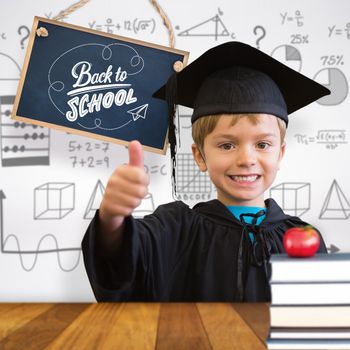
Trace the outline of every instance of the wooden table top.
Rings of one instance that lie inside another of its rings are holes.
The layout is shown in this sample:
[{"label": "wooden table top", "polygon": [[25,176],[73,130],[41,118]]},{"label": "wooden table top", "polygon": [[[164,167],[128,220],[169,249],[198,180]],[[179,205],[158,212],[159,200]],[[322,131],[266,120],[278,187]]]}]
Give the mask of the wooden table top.
[{"label": "wooden table top", "polygon": [[269,330],[269,311],[268,304],[262,303],[146,303],[101,303],[97,304],[81,303],[6,303],[0,305],[0,349],[24,349],[28,350],[55,349],[153,349],[179,350],[184,349],[217,349],[262,350],[266,349],[265,341]]}]

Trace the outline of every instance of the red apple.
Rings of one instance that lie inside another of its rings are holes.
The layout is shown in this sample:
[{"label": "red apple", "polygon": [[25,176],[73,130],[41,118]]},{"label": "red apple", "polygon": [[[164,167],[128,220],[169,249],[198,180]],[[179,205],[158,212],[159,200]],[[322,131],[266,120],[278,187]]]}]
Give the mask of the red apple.
[{"label": "red apple", "polygon": [[308,225],[303,227],[294,227],[287,230],[284,235],[283,242],[284,248],[288,255],[292,257],[310,257],[314,255],[317,251],[319,247],[320,243],[320,238],[318,232],[312,226]]}]

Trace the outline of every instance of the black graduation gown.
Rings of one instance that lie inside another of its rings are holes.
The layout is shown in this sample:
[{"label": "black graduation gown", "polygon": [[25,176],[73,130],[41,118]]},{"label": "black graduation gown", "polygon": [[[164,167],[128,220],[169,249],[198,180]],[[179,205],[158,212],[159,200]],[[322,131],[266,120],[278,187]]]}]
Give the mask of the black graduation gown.
[{"label": "black graduation gown", "polygon": [[[192,209],[182,202],[178,201],[159,206],[154,213],[142,219],[136,219],[131,216],[126,218],[121,254],[106,256],[98,244],[98,211],[90,224],[82,241],[82,245],[85,267],[95,296],[97,301],[192,301],[231,302],[244,301],[255,302],[270,301],[270,292],[269,281],[270,273],[269,258],[271,254],[284,253],[283,236],[287,228],[308,225],[297,217],[286,215],[273,199],[267,199],[265,203],[267,210],[266,217],[259,226],[245,224],[236,219],[224,205],[217,200],[199,203]],[[318,252],[327,253],[325,244],[321,236],[321,244]],[[250,241],[248,231],[255,233],[255,245]]]}]

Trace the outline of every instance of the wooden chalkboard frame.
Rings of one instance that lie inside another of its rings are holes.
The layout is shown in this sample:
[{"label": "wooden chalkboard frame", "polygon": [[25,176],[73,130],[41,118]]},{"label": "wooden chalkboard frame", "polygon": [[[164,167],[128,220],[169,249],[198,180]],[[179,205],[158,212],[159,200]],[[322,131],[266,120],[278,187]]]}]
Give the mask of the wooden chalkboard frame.
[{"label": "wooden chalkboard frame", "polygon": [[[88,131],[82,130],[34,119],[24,116],[18,115],[18,108],[21,98],[31,56],[34,43],[38,37],[36,33],[39,23],[47,23],[67,28],[108,38],[116,39],[123,42],[131,43],[143,46],[173,53],[183,56],[183,66],[187,65],[189,52],[164,46],[122,36],[103,32],[80,26],[52,20],[36,16],[34,20],[28,43],[27,49],[19,83],[16,96],[14,103],[11,117],[16,120],[45,127],[52,128],[61,131],[95,138],[100,140],[124,145],[128,145],[130,141],[98,134]],[[168,130],[165,136],[163,147],[159,148],[151,147],[143,144],[143,149],[156,153],[165,154],[167,149],[168,141]],[[41,40],[45,40],[45,38],[41,38]]]}]

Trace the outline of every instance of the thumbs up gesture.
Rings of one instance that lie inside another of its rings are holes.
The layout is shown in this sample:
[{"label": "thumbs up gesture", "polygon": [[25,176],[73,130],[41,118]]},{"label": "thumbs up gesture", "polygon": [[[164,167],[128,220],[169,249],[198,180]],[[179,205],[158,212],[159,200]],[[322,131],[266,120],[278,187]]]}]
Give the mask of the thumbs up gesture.
[{"label": "thumbs up gesture", "polygon": [[100,218],[105,224],[109,224],[113,226],[114,222],[116,227],[122,224],[124,217],[130,215],[136,207],[140,204],[142,200],[148,193],[149,177],[144,169],[143,152],[141,144],[137,141],[132,141],[129,145],[129,164],[118,167],[112,174],[108,181],[102,202],[101,202],[99,214],[100,214]]}]

